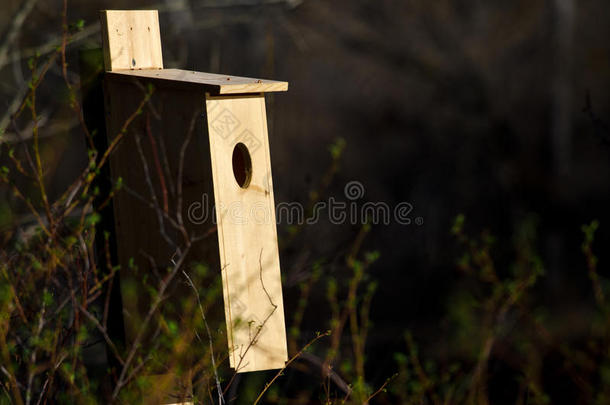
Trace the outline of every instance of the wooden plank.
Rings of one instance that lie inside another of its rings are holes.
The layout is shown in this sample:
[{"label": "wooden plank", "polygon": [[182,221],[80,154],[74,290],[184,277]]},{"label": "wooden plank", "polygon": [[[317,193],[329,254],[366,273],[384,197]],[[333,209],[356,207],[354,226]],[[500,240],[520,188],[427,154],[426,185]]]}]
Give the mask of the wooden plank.
[{"label": "wooden plank", "polygon": [[[150,207],[153,200],[142,158],[146,161],[148,176],[158,203],[162,207],[165,187],[168,194],[168,211],[172,217],[178,208],[177,181],[182,185],[182,214],[188,234],[198,236],[208,233],[214,225],[211,214],[208,220],[196,222],[189,220],[189,207],[207,195],[212,198],[212,181],[209,145],[204,116],[204,93],[164,87],[156,89],[143,111],[131,124],[110,159],[111,173],[114,181],[122,177],[124,186],[114,197],[114,208],[124,321],[127,349],[133,343],[151,304],[150,287],[158,287],[157,274],[163,274],[172,264],[175,248],[163,237],[157,211]],[[166,320],[173,320],[181,329],[175,355],[172,361],[186,368],[197,362],[190,348],[197,344],[192,328],[188,327],[188,320],[199,316],[194,293],[180,273],[166,291],[167,297],[159,310]],[[105,106],[109,143],[120,134],[122,126],[142,101],[145,95],[141,85],[114,80],[106,74],[104,93],[106,101]],[[192,263],[206,263],[213,269],[220,269],[216,236],[195,241],[182,269],[196,281],[196,275],[192,267]],[[177,401],[168,399],[173,392],[181,393],[180,385],[172,384],[174,368],[167,370],[161,366],[153,372],[161,374],[163,384],[156,382],[155,388],[142,403],[171,403]],[[206,315],[211,325],[221,324],[223,317],[213,315],[224,310],[221,302],[211,306]],[[181,243],[183,237],[165,220],[164,233],[177,243]],[[152,336],[147,334],[142,344],[146,348],[151,342]],[[155,164],[155,149],[161,163],[161,172]],[[184,147],[191,129],[193,132],[187,147]],[[182,172],[178,167],[184,149]],[[162,186],[160,172],[164,176],[166,186]],[[140,139],[141,155],[135,138]],[[214,339],[224,339],[224,335],[218,334]],[[159,321],[156,314],[153,325]],[[151,335],[155,328],[149,327]]]},{"label": "wooden plank", "polygon": [[212,94],[237,94],[287,91],[288,87],[288,82],[281,81],[216,74],[177,69],[151,70],[135,70],[125,69],[123,70],[115,70],[110,74],[131,77],[154,79],[171,82],[188,83],[203,87],[203,90]]},{"label": "wooden plank", "polygon": [[[182,214],[189,234],[203,235],[213,226],[211,215],[206,221],[196,223],[189,221],[189,206],[196,202],[201,202],[204,195],[212,198],[212,179],[209,146],[203,115],[204,93],[166,88],[155,90],[148,107],[130,126],[119,145],[110,158],[112,177],[115,181],[120,177],[126,187],[114,197],[114,206],[122,292],[127,343],[132,342],[150,303],[147,293],[143,295],[141,285],[143,275],[151,275],[171,264],[175,247],[170,245],[161,233],[161,226],[157,213],[150,205],[153,200],[135,138],[139,136],[141,146],[158,204],[162,207],[164,193],[154,158],[155,152],[149,137],[156,139],[156,153],[161,161],[167,160],[168,166],[163,172],[168,199],[168,212],[175,213],[179,202],[176,193],[176,183],[171,191],[170,182],[182,181]],[[135,110],[145,95],[140,86],[113,80],[107,75],[105,79],[105,89],[108,136],[110,142],[118,135],[123,124]],[[207,239],[196,242],[192,248],[187,263],[195,261],[209,264],[212,268],[219,266],[217,244]],[[176,229],[165,221],[165,234],[178,243],[183,239]],[[182,179],[178,178],[181,149],[192,129],[193,133],[183,156]],[[193,291],[186,288],[177,296],[191,296]],[[147,131],[146,119],[150,121],[150,137]],[[138,275],[129,266],[130,261],[138,270]],[[151,258],[160,268],[152,268]]]},{"label": "wooden plank", "polygon": [[[283,367],[287,358],[286,338],[278,247],[264,96],[260,94],[255,96],[227,97],[206,96],[206,104],[217,222],[219,246],[230,354],[230,365],[239,372],[279,368]],[[246,189],[239,186],[233,169],[233,155],[235,147],[240,143],[246,147],[251,160],[250,181]]]},{"label": "wooden plank", "polygon": [[105,67],[108,72],[120,69],[163,69],[161,42],[158,14],[157,10],[102,10],[100,16],[102,27],[102,39],[104,54]]}]

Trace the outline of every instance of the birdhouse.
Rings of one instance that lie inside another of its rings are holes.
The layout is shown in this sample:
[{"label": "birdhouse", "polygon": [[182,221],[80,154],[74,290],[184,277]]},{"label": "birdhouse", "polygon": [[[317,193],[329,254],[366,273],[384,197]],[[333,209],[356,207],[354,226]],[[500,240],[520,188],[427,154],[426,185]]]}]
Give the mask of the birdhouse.
[{"label": "birdhouse", "polygon": [[[141,287],[144,278],[165,277],[163,271],[176,265],[182,252],[189,250],[185,260],[210,263],[221,271],[230,366],[240,372],[282,368],[287,360],[286,338],[267,124],[264,93],[286,91],[289,83],[277,81],[163,68],[160,34],[157,11],[128,11],[109,10],[101,12],[105,72],[104,79],[104,94],[111,174],[115,182],[121,181],[124,187],[114,196],[114,212],[124,320],[127,343],[134,341],[139,326],[145,318],[151,301]],[[182,282],[180,296],[197,300]],[[184,230],[191,243],[180,251],[176,248],[186,240]],[[205,237],[215,225],[217,232]]]}]

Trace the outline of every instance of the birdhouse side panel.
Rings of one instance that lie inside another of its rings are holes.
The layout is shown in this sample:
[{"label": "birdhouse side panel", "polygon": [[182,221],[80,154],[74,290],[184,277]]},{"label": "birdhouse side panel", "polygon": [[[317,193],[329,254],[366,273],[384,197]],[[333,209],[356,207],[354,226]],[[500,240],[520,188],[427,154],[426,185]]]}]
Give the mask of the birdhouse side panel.
[{"label": "birdhouse side panel", "polygon": [[[160,312],[167,319],[175,319],[178,326],[186,319],[200,316],[196,304],[197,300],[193,289],[188,286],[182,270],[196,281],[193,263],[203,263],[214,269],[219,268],[218,249],[209,199],[213,199],[211,168],[202,100],[204,95],[199,92],[155,85],[150,101],[143,104],[148,83],[105,79],[105,85],[108,143],[120,139],[110,158],[113,182],[122,181],[123,185],[113,198],[114,210],[126,339],[128,344],[134,340],[151,305],[150,287],[157,289],[160,279],[166,276],[179,258],[177,247],[185,248],[184,232],[174,224],[180,211],[184,228],[189,238],[207,237],[194,241],[189,253],[167,292],[168,296],[161,305]],[[185,340],[193,338],[192,327],[181,331]],[[125,128],[125,123],[131,119],[131,123]],[[207,286],[197,285],[198,290]]]}]

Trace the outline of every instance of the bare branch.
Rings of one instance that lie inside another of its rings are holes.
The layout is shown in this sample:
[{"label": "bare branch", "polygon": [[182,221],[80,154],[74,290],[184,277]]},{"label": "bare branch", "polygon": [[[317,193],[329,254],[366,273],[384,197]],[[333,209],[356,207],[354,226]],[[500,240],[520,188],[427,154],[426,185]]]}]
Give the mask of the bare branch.
[{"label": "bare branch", "polygon": [[114,344],[109,336],[105,327],[98,321],[96,317],[87,310],[81,305],[79,303],[78,308],[95,326],[102,335],[107,344],[111,349],[116,358],[122,366],[124,365],[124,361],[120,355],[118,350]]},{"label": "bare branch", "polygon": [[211,332],[204,312],[199,293],[196,288],[192,280],[186,272],[182,270],[183,275],[187,278],[188,283],[195,293],[200,311],[202,319],[204,323],[208,337],[210,351],[210,355],[216,383],[218,393],[218,397],[219,405],[224,404],[224,399],[220,381],[217,371],[213,347],[213,340]]},{"label": "bare branch", "polygon": [[117,398],[121,390],[126,383],[128,376],[129,368],[145,335],[146,330],[149,323],[153,316],[157,311],[161,303],[165,298],[165,293],[169,285],[183,265],[187,255],[190,250],[188,245],[186,247],[180,256],[171,272],[160,283],[156,298],[150,307],[140,327],[139,331],[132,344],[129,352],[122,369],[118,380],[112,395],[113,400]]},{"label": "bare branch", "polygon": [[318,335],[308,343],[297,353],[287,361],[284,367],[278,371],[274,377],[266,384],[264,389],[258,396],[252,405],[258,404],[261,399],[270,386],[280,377],[288,366],[295,360],[300,357],[302,353],[306,351],[309,347],[317,341],[322,338],[330,335],[330,331],[326,332]]},{"label": "bare branch", "polygon": [[21,6],[21,7],[17,12],[11,19],[12,23],[3,41],[0,45],[0,66],[4,66],[6,63],[8,49],[17,37],[21,28],[27,17],[30,13],[38,1],[39,0],[26,0]]}]

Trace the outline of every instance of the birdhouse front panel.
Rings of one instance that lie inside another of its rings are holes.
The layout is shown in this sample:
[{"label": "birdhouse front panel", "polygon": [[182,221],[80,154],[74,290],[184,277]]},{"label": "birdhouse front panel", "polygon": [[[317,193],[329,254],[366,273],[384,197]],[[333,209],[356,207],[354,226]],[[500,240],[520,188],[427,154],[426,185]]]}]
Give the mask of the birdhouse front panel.
[{"label": "birdhouse front panel", "polygon": [[242,371],[281,368],[287,359],[286,341],[276,225],[264,96],[260,94],[217,97],[207,96],[206,105],[217,222],[220,259],[222,272],[231,366]]}]

